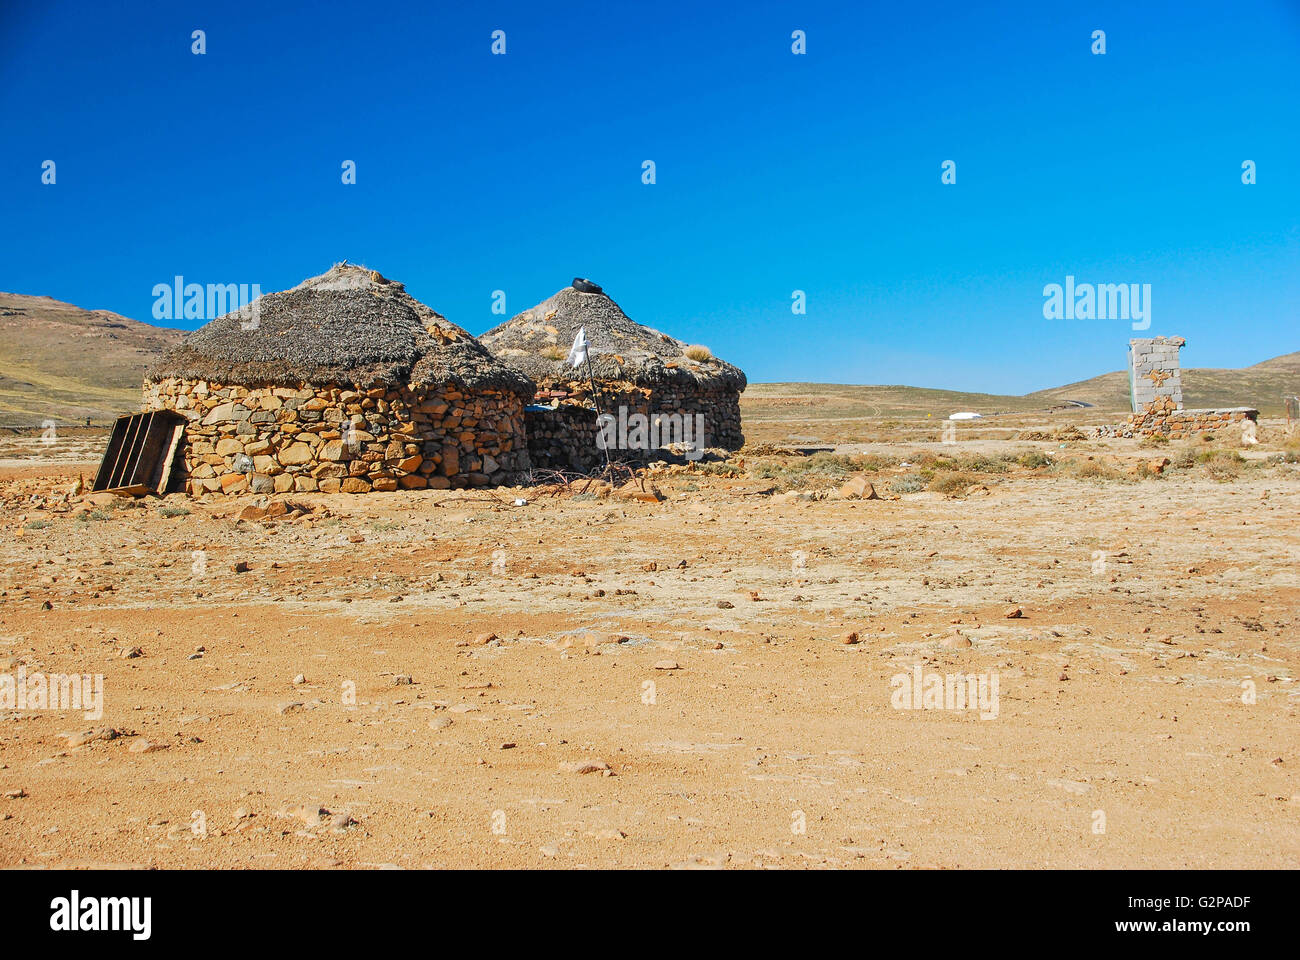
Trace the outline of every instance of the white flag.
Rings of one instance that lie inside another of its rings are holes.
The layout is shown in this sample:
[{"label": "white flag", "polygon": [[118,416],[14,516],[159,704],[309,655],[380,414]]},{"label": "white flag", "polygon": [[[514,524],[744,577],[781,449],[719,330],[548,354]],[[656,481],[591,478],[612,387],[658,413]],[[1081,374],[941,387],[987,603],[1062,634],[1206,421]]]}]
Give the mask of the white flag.
[{"label": "white flag", "polygon": [[588,351],[589,343],[585,331],[585,326],[579,329],[567,358],[569,364],[575,368],[580,367],[588,358]]}]

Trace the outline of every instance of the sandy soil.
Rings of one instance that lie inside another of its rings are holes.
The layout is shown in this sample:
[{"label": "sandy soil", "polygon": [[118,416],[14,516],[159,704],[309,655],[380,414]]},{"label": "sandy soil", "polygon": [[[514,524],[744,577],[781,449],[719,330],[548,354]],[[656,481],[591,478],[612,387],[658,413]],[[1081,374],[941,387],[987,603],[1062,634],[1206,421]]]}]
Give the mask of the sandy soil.
[{"label": "sandy soil", "polygon": [[[146,500],[124,507],[34,502],[92,467],[16,459],[0,470],[0,671],[103,674],[103,718],[46,710],[0,710],[0,865],[210,867],[642,867],[1281,867],[1300,865],[1300,637],[1300,466],[1278,464],[1224,484],[1191,471],[1137,484],[1010,472],[963,499],[924,491],[889,500],[796,499],[755,476],[659,475],[664,503],[541,495],[534,490],[289,497],[312,512],[271,520],[238,519],[253,499]],[[998,678],[996,717],[961,709],[896,709],[892,677],[922,672]]]}]

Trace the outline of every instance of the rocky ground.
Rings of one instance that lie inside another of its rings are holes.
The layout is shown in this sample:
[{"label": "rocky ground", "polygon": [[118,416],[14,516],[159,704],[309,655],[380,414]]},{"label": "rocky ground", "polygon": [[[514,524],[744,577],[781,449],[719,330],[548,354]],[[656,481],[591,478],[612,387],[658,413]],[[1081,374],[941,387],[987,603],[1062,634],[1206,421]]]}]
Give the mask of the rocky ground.
[{"label": "rocky ground", "polygon": [[[1151,450],[1135,442],[1045,438],[977,444],[861,445],[816,461],[774,448],[716,463],[654,471],[631,494],[581,487],[124,501],[72,492],[96,449],[5,440],[0,453],[0,673],[103,675],[103,717],[73,711],[0,709],[0,865],[30,867],[495,867],[1280,867],[1300,865],[1300,637],[1300,464],[1285,443],[1207,457],[1214,444]],[[993,710],[899,701],[900,680],[922,674],[997,679]]]}]

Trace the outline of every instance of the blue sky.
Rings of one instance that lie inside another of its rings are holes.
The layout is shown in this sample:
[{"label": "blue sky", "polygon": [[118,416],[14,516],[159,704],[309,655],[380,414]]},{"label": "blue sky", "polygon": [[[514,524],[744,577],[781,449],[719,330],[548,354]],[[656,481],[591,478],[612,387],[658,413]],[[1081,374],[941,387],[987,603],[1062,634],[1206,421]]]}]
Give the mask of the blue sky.
[{"label": "blue sky", "polygon": [[[1121,368],[1129,336],[1183,334],[1185,366],[1241,366],[1300,347],[1300,1],[1065,3],[436,3],[19,3],[0,0],[0,290],[38,294],[151,321],[154,285],[173,278],[284,289],[344,258],[374,267],[474,334],[494,326],[492,291],[505,290],[508,316],[542,300],[578,274],[601,283],[634,319],[711,348],[754,379],[894,383],[1019,394]],[[1151,284],[1152,327],[1137,335],[1124,320],[1044,320],[1042,288],[1070,274],[1080,282]],[[207,54],[191,54],[192,30],[206,31]],[[956,161],[957,184],[940,183],[942,161]],[[807,54],[791,54],[793,30],[806,30]],[[791,314],[793,290],[807,292],[807,314]],[[342,161],[356,161],[357,184],[341,184]],[[1241,184],[1242,161],[1255,161],[1258,183]],[[506,56],[490,53],[495,29],[506,31]],[[1106,55],[1090,53],[1095,29],[1106,31]],[[56,161],[57,183],[40,183],[44,160]],[[656,162],[656,184],[642,184],[642,161]]]}]

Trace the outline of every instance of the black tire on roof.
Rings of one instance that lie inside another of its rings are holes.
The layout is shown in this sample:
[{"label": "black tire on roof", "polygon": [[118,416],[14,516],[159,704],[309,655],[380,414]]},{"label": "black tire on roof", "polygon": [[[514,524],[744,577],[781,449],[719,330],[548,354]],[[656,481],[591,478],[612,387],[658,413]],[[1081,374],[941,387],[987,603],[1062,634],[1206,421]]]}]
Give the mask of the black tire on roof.
[{"label": "black tire on roof", "polygon": [[599,294],[603,292],[602,287],[587,279],[581,278],[574,278],[572,284],[572,288],[578,292],[587,293]]}]

